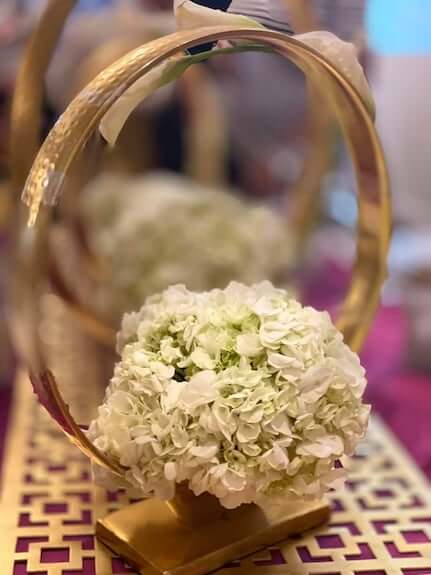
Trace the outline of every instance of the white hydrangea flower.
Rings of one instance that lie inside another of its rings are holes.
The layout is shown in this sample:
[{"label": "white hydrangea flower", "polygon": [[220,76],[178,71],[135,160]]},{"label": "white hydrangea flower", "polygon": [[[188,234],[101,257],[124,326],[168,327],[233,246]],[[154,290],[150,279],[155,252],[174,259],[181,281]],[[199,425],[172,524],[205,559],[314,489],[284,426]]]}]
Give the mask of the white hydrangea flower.
[{"label": "white hydrangea flower", "polygon": [[250,287],[233,282],[226,289],[195,293],[178,284],[148,299],[140,311],[126,316],[118,340],[121,355],[97,418],[90,427],[89,436],[103,452],[126,467],[126,481],[145,495],[171,499],[177,483],[186,482],[196,495],[207,492],[216,496],[225,507],[234,507],[247,502],[261,502],[264,498],[277,496],[316,497],[339,485],[345,471],[335,464],[341,456],[352,453],[365,432],[370,408],[361,402],[367,379],[357,355],[348,348],[327,314],[302,305],[267,281]]},{"label": "white hydrangea flower", "polygon": [[[181,176],[158,173],[149,176],[133,178],[108,174],[95,180],[88,188],[82,198],[84,220],[91,250],[106,264],[107,277],[99,293],[92,294],[100,313],[111,310],[116,318],[120,319],[123,313],[141,306],[146,297],[177,283],[183,283],[190,289],[201,291],[226,286],[232,279],[250,284],[265,279],[280,281],[285,276],[291,259],[292,242],[288,232],[286,221],[268,208],[243,200],[228,192],[199,185]],[[202,362],[207,361],[200,351]]]}]

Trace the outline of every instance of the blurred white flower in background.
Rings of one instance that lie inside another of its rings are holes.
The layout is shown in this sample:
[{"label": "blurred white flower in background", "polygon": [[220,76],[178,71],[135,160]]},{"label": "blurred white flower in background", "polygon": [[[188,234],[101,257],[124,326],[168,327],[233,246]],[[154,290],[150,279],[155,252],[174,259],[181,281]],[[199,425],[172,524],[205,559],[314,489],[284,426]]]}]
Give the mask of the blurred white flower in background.
[{"label": "blurred white flower in background", "polygon": [[265,279],[284,282],[289,265],[292,246],[288,231],[287,220],[267,208],[239,198],[224,190],[205,187],[180,176],[158,173],[136,178],[110,174],[97,178],[82,194],[83,219],[90,249],[105,265],[106,277],[101,298],[117,317],[126,311],[139,308],[146,297],[160,291],[173,284],[182,283],[195,290],[206,290],[216,287],[224,287],[232,280],[250,283]]}]

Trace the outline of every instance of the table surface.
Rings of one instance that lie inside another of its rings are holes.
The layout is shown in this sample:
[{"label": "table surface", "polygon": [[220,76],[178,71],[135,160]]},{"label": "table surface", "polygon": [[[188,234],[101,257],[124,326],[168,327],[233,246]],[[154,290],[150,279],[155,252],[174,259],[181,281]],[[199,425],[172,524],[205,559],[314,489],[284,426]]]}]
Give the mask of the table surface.
[{"label": "table surface", "polygon": [[[125,493],[107,493],[92,484],[88,462],[68,441],[36,403],[29,383],[23,375],[16,381],[2,478],[4,487],[0,515],[0,575],[123,575],[134,572],[94,539],[94,521],[128,503]],[[299,575],[305,574],[336,575],[424,575],[431,574],[431,494],[427,480],[380,420],[374,418],[367,438],[350,464],[350,479],[346,489],[331,495],[333,514],[328,525],[226,567],[219,572],[223,575]]]}]

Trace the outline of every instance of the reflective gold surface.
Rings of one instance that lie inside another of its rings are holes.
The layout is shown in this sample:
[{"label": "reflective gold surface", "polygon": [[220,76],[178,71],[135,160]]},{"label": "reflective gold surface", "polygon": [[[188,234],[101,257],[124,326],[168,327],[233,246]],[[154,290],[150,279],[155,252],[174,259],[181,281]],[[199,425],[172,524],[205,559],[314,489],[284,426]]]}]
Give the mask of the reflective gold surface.
[{"label": "reflective gold surface", "polygon": [[[203,66],[194,66],[186,71],[181,79],[176,95],[187,120],[184,132],[184,173],[195,181],[207,185],[223,185],[226,180],[226,171],[228,140],[228,131],[221,93],[210,72]],[[107,167],[132,172],[146,172],[158,163],[151,146],[152,129],[150,112],[126,122],[120,134],[115,147],[111,149],[106,159]],[[132,50],[145,43],[162,35],[162,31],[151,27],[151,20],[140,36],[134,34],[114,38],[93,50],[83,62],[77,72],[73,88],[73,97],[77,95],[84,87],[108,66]],[[160,105],[164,106],[163,96]],[[170,98],[169,93],[164,98]],[[153,105],[157,109],[156,101]]]},{"label": "reflective gold surface", "polygon": [[158,573],[173,575],[203,575],[221,567],[230,561],[249,555],[285,539],[292,535],[297,535],[326,522],[330,514],[329,504],[321,502],[305,502],[280,504],[263,509],[253,505],[245,505],[235,510],[226,510],[221,518],[198,527],[191,528],[178,521],[167,506],[163,502],[153,499],[131,505],[100,520],[96,527],[96,534],[103,543],[123,557],[145,575],[149,565]]},{"label": "reflective gold surface", "polygon": [[[89,473],[89,463],[53,424],[32,395],[28,380],[22,375],[17,382],[7,441],[7,448],[0,482],[3,488],[0,506],[0,574],[29,573],[45,573],[49,575],[125,575],[132,573],[94,537],[95,522],[110,512],[122,509],[130,503],[124,493],[109,494],[92,483]],[[220,575],[303,575],[336,573],[342,575],[376,572],[382,575],[424,574],[431,571],[431,492],[429,484],[414,463],[380,421],[373,419],[367,439],[351,464],[349,482],[346,489],[331,494],[333,512],[328,525],[277,545],[241,561],[235,561],[219,571]],[[51,555],[60,548],[62,556]],[[148,569],[144,575],[153,575]],[[85,395],[80,404],[85,404]]]}]

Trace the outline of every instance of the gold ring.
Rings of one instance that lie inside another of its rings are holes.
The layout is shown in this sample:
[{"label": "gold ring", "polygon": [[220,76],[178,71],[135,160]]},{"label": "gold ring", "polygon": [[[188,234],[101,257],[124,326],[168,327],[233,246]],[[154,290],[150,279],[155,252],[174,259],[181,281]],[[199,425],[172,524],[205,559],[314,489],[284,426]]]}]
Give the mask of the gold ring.
[{"label": "gold ring", "polygon": [[[23,197],[30,208],[30,218],[35,221],[41,204],[53,204],[59,197],[72,164],[98,126],[101,118],[126,89],[156,66],[172,56],[189,47],[218,40],[246,40],[266,45],[298,66],[312,85],[316,85],[326,97],[338,121],[347,143],[354,164],[358,193],[358,216],[356,257],[349,289],[336,322],[348,345],[355,350],[360,349],[378,305],[380,289],[386,276],[386,261],[390,238],[391,219],[388,177],[382,151],[372,118],[361,96],[344,75],[319,53],[301,42],[280,33],[263,29],[218,26],[195,30],[181,31],[151,42],[133,51],[106,69],[85,88],[72,102],[49,134],[34,163],[26,184]],[[74,433],[78,427],[59,396],[54,376],[39,355],[30,367],[34,381],[46,391],[51,389],[51,395],[57,409],[68,422],[66,431],[74,442],[88,455],[117,473],[121,472],[113,462],[107,460],[81,433],[78,438]],[[34,240],[45,231],[50,219],[48,209],[45,217],[38,224]],[[35,274],[41,268],[34,265]]]}]

